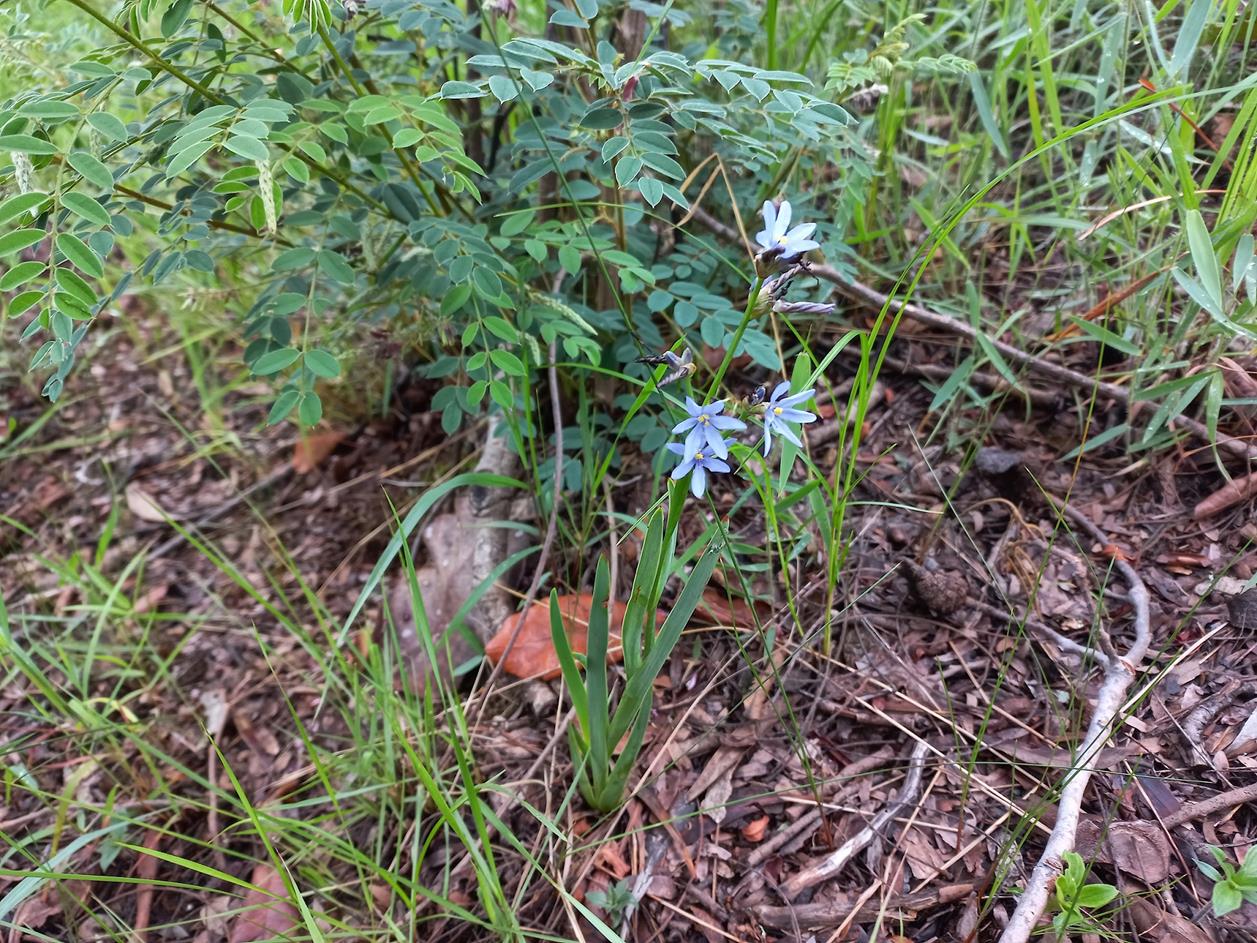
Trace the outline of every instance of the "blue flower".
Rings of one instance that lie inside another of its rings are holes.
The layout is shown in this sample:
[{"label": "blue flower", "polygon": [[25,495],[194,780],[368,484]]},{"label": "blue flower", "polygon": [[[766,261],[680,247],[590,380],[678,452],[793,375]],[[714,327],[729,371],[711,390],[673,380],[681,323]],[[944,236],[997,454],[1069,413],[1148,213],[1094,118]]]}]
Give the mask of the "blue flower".
[{"label": "blue flower", "polygon": [[720,400],[702,407],[687,395],[685,405],[689,417],[676,425],[672,430],[673,434],[688,432],[685,443],[685,454],[692,454],[703,449],[719,458],[728,457],[728,448],[721,434],[722,431],[745,430],[746,424],[737,419],[729,416],[720,415],[725,407],[725,400]]},{"label": "blue flower", "polygon": [[768,455],[771,449],[771,436],[774,431],[801,449],[803,443],[786,423],[811,423],[817,419],[814,413],[794,408],[798,404],[805,402],[815,395],[814,388],[789,396],[790,382],[784,381],[776,386],[768,400],[763,406],[764,442],[764,455]]},{"label": "blue flower", "polygon": [[765,229],[756,235],[756,242],[766,251],[778,252],[781,259],[789,259],[808,251],[819,247],[819,243],[809,238],[816,229],[816,225],[811,223],[802,224],[788,230],[792,214],[791,204],[787,201],[783,201],[778,209],[772,202],[765,202],[762,209]]},{"label": "blue flower", "polygon": [[689,439],[684,447],[675,443],[667,443],[668,450],[682,457],[681,461],[671,474],[672,480],[679,480],[692,472],[691,491],[695,498],[701,498],[705,492],[708,472],[730,472],[730,467],[720,456],[728,457],[728,444],[716,436],[720,450],[699,448],[695,450],[689,449]]}]

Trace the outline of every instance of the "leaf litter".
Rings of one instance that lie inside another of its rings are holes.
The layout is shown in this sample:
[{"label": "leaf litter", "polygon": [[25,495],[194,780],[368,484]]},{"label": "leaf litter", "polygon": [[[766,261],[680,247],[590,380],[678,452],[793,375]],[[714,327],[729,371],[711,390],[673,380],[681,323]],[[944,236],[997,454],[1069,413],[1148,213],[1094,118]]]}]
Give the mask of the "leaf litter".
[{"label": "leaf litter", "polygon": [[[761,580],[751,603],[713,587],[658,686],[637,790],[621,820],[600,821],[560,802],[568,783],[554,700],[531,702],[508,685],[472,695],[477,777],[516,796],[500,813],[516,840],[566,856],[567,886],[589,905],[589,894],[627,880],[633,904],[621,926],[628,938],[753,940],[864,931],[891,921],[910,940],[952,940],[1009,912],[1013,899],[997,871],[1010,844],[1025,842],[1006,881],[1018,884],[1052,820],[1054,793],[1075,752],[1101,666],[1022,624],[1027,614],[1085,650],[1100,619],[1123,640],[1130,607],[1111,564],[1120,555],[1141,570],[1152,594],[1157,684],[1134,702],[1097,762],[1076,844],[1101,879],[1121,888],[1130,929],[1153,941],[1244,939],[1247,910],[1216,920],[1206,910],[1209,888],[1192,863],[1210,845],[1242,850],[1257,840],[1252,801],[1236,802],[1179,822],[1174,816],[1257,776],[1252,740],[1252,638],[1245,584],[1257,572],[1245,502],[1211,509],[1202,531],[1189,510],[1223,489],[1206,456],[1153,455],[1154,474],[1128,473],[1120,449],[1089,452],[1078,473],[1054,459],[1074,448],[1081,430],[1070,412],[995,421],[989,433],[990,456],[975,473],[942,444],[904,445],[896,431],[922,422],[931,396],[919,378],[888,375],[885,405],[869,429],[866,495],[834,618],[840,645],[828,656],[789,629],[778,587]],[[90,396],[61,410],[34,441],[51,446],[22,488],[0,482],[0,501],[30,532],[7,538],[5,592],[10,612],[70,620],[92,590],[49,575],[40,558],[71,551],[119,506],[130,511],[96,564],[140,604],[115,621],[119,640],[138,639],[161,619],[160,650],[178,657],[116,710],[105,686],[88,693],[119,723],[145,723],[167,760],[146,772],[132,743],[119,758],[97,756],[68,793],[79,806],[103,802],[106,780],[136,799],[160,788],[187,805],[160,847],[171,854],[212,859],[191,840],[224,844],[226,868],[273,893],[225,908],[225,887],[210,880],[195,906],[159,882],[188,877],[167,863],[139,873],[138,859],[98,841],[73,849],[61,867],[83,874],[132,872],[145,890],[90,890],[155,938],[158,927],[180,922],[198,939],[258,940],[299,926],[278,874],[240,866],[262,850],[227,824],[239,815],[224,804],[210,832],[204,775],[225,804],[231,787],[221,768],[208,764],[206,731],[254,801],[306,794],[314,781],[307,738],[324,748],[346,743],[350,730],[320,710],[317,659],[243,586],[186,543],[122,576],[170,519],[195,521],[287,460],[292,442],[251,439],[254,455],[227,453],[213,470],[170,425],[137,408],[125,427],[111,426]],[[432,444],[438,424],[420,405],[415,411],[346,436],[292,480],[279,479],[253,497],[265,526],[243,503],[203,528],[254,591],[274,580],[301,594],[291,574],[272,565],[281,542],[333,614],[344,615],[388,533],[382,487],[402,505],[415,493],[382,475]],[[63,768],[94,714],[68,739],[27,709],[40,695],[11,680],[0,696],[23,744],[24,783]],[[99,910],[86,887],[65,882],[26,900],[13,919],[53,938],[89,931]],[[364,931],[398,905],[385,887],[371,893],[373,912],[331,890],[341,876],[294,871],[315,910]],[[501,875],[527,924],[563,932],[570,918],[500,842]],[[428,589],[460,569],[458,519],[427,529],[417,551]],[[1110,544],[1071,533],[1017,476],[1028,467],[1041,489],[1085,507]],[[99,453],[142,473],[121,493],[71,441],[87,428],[108,429]],[[424,881],[448,882],[447,904],[476,909],[473,876],[440,854],[423,865]],[[32,835],[54,819],[24,786],[2,813],[6,829]],[[542,642],[511,674],[548,676],[548,607],[538,602],[522,618]],[[416,910],[439,940],[475,939],[469,927],[429,900]],[[810,885],[809,870],[867,832],[869,841],[825,879]],[[921,575],[958,573],[946,605],[921,590]],[[129,395],[139,404],[162,393],[159,377],[136,371]],[[896,806],[922,743],[920,793],[904,808]],[[581,639],[583,587],[571,580],[571,639]],[[820,594],[799,595],[805,629],[823,618]],[[432,588],[435,622],[454,615],[468,595],[443,606]],[[261,426],[243,403],[232,415],[242,430]],[[564,843],[528,809],[550,809]],[[194,426],[198,404],[174,402],[175,413]],[[22,423],[40,407],[34,397],[11,412]],[[128,360],[123,341],[97,355]],[[626,490],[625,508],[646,497]]]}]

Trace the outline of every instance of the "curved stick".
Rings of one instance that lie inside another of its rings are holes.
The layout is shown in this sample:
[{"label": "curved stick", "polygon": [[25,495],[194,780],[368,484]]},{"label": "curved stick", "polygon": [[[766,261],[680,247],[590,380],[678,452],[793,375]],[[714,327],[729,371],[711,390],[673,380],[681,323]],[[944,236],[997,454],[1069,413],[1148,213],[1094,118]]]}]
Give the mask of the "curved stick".
[{"label": "curved stick", "polygon": [[805,890],[828,879],[835,877],[852,858],[882,834],[887,825],[900,815],[910,805],[916,802],[921,788],[925,758],[930,749],[924,740],[915,743],[911,754],[909,770],[895,800],[876,814],[866,827],[846,841],[833,852],[810,864],[782,885],[781,892],[787,901],[792,901]]},{"label": "curved stick", "polygon": [[[1125,653],[1109,659],[1096,699],[1096,705],[1081,747],[1061,789],[1054,827],[1018,901],[1017,906],[999,939],[999,943],[1027,943],[1045,908],[1056,878],[1062,870],[1061,856],[1074,846],[1085,791],[1093,772],[1094,761],[1105,744],[1122,709],[1127,691],[1147,652],[1151,638],[1148,591],[1134,567],[1117,555],[1113,562],[1129,586],[1129,599],[1134,611],[1134,638]],[[1086,516],[1072,507],[1064,506],[1059,511],[1102,545],[1109,543],[1107,536]]]}]

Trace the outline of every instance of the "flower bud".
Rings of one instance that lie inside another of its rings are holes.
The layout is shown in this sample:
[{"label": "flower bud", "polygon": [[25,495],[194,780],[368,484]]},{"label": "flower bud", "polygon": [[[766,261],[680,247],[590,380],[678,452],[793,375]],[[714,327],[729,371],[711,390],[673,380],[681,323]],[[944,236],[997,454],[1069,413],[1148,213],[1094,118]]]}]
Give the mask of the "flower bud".
[{"label": "flower bud", "polygon": [[23,152],[11,152],[11,157],[14,168],[14,177],[19,192],[24,194],[31,191],[34,167],[28,155]]},{"label": "flower bud", "polygon": [[773,306],[773,311],[783,314],[796,314],[829,315],[834,313],[837,305],[830,303],[824,303],[800,301],[789,302],[785,301],[776,301]]},{"label": "flower bud", "polygon": [[264,212],[266,231],[273,236],[277,231],[277,215],[274,194],[274,183],[271,170],[267,161],[256,161],[255,165],[259,176],[258,186]]}]

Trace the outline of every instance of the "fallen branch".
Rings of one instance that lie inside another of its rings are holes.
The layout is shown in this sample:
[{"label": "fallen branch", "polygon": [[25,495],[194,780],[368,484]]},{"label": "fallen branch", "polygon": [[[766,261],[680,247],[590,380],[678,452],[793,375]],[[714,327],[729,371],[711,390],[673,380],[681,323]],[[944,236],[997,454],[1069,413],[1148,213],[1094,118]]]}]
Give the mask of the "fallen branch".
[{"label": "fallen branch", "polygon": [[1022,625],[1027,629],[1046,638],[1062,650],[1103,667],[1109,668],[1111,660],[1107,654],[1069,639],[1050,627],[1027,617],[1022,619],[1004,609],[977,599],[969,599],[967,604],[997,619],[1003,619],[1014,625]]},{"label": "fallen branch", "polygon": [[917,741],[911,754],[909,771],[895,800],[875,815],[868,825],[841,845],[833,852],[806,866],[782,885],[781,891],[786,900],[793,901],[805,890],[837,875],[852,858],[882,834],[887,825],[896,818],[910,805],[916,801],[922,783],[925,757],[930,748],[924,741]]},{"label": "fallen branch", "polygon": [[1225,791],[1209,798],[1184,805],[1178,811],[1163,818],[1160,823],[1167,828],[1173,828],[1237,806],[1244,805],[1257,801],[1257,783]]},{"label": "fallen branch", "polygon": [[[747,878],[783,846],[791,843],[800,836],[817,826],[821,817],[821,808],[813,808],[754,849],[748,857],[746,863]],[[838,802],[857,785],[859,780],[864,774],[884,765],[894,757],[888,746],[847,765],[838,772],[836,780],[842,784],[833,795],[826,797],[829,803]]]},{"label": "fallen branch", "polygon": [[[845,279],[835,268],[822,264],[812,264],[809,271],[814,275],[835,285],[840,293],[850,299],[878,309],[886,308],[893,314],[901,313],[910,319],[965,338],[976,343],[980,332],[967,323],[912,303],[901,302],[857,281]],[[986,338],[987,342],[1009,361],[1023,365],[1029,370],[1129,406],[1132,402],[1130,392],[1120,385],[1104,381],[1020,349],[996,338]],[[1244,440],[1219,433],[1214,438],[1203,423],[1181,416],[1170,419],[1171,425],[1180,427],[1205,442],[1245,460],[1257,463],[1257,448]],[[737,232],[700,207],[693,211],[694,218],[728,241],[741,242]]]},{"label": "fallen branch", "polygon": [[1216,764],[1203,746],[1205,742],[1205,727],[1223,710],[1240,698],[1245,697],[1257,692],[1257,682],[1241,682],[1233,680],[1227,683],[1220,691],[1204,700],[1189,713],[1182,726],[1183,739],[1192,749],[1198,765],[1214,769]]},{"label": "fallen branch", "polygon": [[[1119,556],[1113,556],[1113,563],[1129,586],[1129,599],[1134,612],[1134,637],[1125,653],[1110,657],[1105,664],[1105,673],[1096,696],[1095,707],[1081,747],[1071,769],[1067,772],[1057,805],[1055,825],[1018,901],[1017,906],[999,938],[999,943],[1027,943],[1043,912],[1056,879],[1063,867],[1062,855],[1074,847],[1085,792],[1096,766],[1096,760],[1121,712],[1127,692],[1147,652],[1151,638],[1148,592],[1141,578],[1131,565]],[[1059,511],[1104,546],[1110,543],[1108,537],[1086,516],[1072,507],[1064,506]],[[1108,641],[1108,633],[1101,629],[1102,642]]]},{"label": "fallen branch", "polygon": [[937,907],[963,900],[974,894],[978,887],[973,883],[963,883],[891,897],[888,901],[813,903],[783,907],[758,907],[754,913],[763,926],[786,930],[800,929],[813,930],[835,927],[854,916],[858,920],[906,921],[921,913]]}]

